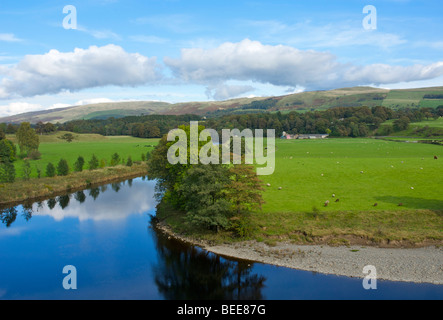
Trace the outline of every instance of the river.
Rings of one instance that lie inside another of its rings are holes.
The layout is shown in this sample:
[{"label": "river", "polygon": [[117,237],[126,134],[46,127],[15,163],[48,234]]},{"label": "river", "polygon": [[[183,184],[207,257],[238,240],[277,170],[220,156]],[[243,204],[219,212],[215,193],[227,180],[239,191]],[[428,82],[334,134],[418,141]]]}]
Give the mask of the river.
[{"label": "river", "polygon": [[329,275],[280,267],[249,261],[229,259],[167,237],[157,230],[151,221],[155,213],[154,182],[144,177],[86,190],[44,201],[1,210],[0,237],[0,300],[107,299],[164,300],[240,299],[261,300],[338,299],[443,299],[443,286],[439,285],[384,281],[378,281],[376,290],[364,290],[361,279]]}]

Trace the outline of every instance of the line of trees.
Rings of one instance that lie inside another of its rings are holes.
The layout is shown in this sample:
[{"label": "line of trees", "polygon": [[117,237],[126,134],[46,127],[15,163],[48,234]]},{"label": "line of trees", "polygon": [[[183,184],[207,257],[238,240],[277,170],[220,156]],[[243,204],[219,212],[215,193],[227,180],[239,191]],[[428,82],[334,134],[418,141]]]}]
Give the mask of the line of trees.
[{"label": "line of trees", "polygon": [[[388,120],[406,118],[411,122],[421,121],[425,119],[436,118],[443,115],[443,107],[433,108],[420,108],[395,110],[381,106],[371,107],[362,107],[336,107],[321,111],[310,111],[303,113],[294,111],[284,114],[280,112],[272,113],[267,112],[230,115],[208,118],[195,115],[160,115],[134,116],[119,118],[111,118],[104,120],[76,120],[61,124],[56,124],[57,130],[69,131],[79,133],[96,133],[104,135],[127,135],[144,138],[160,138],[173,128],[187,124],[191,121],[204,121],[206,127],[219,131],[224,128],[231,129],[236,128],[242,130],[246,128],[253,129],[275,129],[278,136],[284,131],[291,134],[328,133],[332,136],[341,137],[362,137],[376,134],[382,123]],[[388,128],[382,127],[381,130],[400,131],[401,125]]]}]

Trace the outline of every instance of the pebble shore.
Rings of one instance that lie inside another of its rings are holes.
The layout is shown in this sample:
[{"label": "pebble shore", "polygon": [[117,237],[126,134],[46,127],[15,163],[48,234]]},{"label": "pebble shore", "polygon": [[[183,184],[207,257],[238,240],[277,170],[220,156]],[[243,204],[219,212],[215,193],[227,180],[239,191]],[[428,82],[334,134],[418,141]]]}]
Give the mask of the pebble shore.
[{"label": "pebble shore", "polygon": [[270,246],[262,242],[246,241],[238,243],[213,245],[200,241],[176,235],[164,225],[158,227],[174,238],[200,247],[208,251],[224,256],[296,269],[343,276],[363,278],[368,274],[363,274],[363,267],[370,265],[375,267],[377,279],[408,282],[438,284],[443,286],[443,247],[431,246],[419,248],[384,248],[365,246],[337,246],[315,245],[298,245],[287,242],[280,242],[275,245]]},{"label": "pebble shore", "polygon": [[224,256],[232,257],[275,265],[302,270],[314,271],[320,273],[362,278],[366,276],[363,272],[363,268],[368,265],[376,267],[377,279],[422,283],[443,284],[443,248],[432,247],[404,249],[400,248],[379,248],[375,247],[347,246],[334,247],[319,245],[296,245],[289,243],[281,243],[271,247],[263,243],[253,242],[245,242],[240,244],[226,245],[204,246],[205,250]]}]

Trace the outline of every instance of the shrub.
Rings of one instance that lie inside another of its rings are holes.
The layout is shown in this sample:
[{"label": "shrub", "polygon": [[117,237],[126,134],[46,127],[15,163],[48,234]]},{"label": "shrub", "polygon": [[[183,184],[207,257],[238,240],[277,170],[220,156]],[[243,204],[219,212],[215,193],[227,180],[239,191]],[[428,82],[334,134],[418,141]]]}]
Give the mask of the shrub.
[{"label": "shrub", "polygon": [[89,164],[89,170],[94,170],[98,168],[99,167],[99,163],[98,159],[95,155],[94,153],[91,159],[88,164]]},{"label": "shrub", "polygon": [[74,170],[77,172],[81,172],[83,171],[83,167],[85,162],[84,158],[81,156],[80,155],[74,165]]},{"label": "shrub", "polygon": [[41,153],[37,150],[30,150],[28,154],[28,158],[30,158],[32,160],[37,160],[41,158]]},{"label": "shrub", "polygon": [[23,164],[23,176],[24,180],[29,180],[32,170],[29,160],[25,160]]},{"label": "shrub", "polygon": [[111,166],[115,166],[119,164],[121,160],[119,155],[118,153],[114,153],[112,156],[110,164]]},{"label": "shrub", "polygon": [[69,171],[69,167],[67,161],[64,159],[60,159],[60,160],[57,166],[57,174],[61,176],[65,176],[68,175]]},{"label": "shrub", "polygon": [[131,156],[129,156],[127,162],[126,161],[126,166],[131,167],[132,167],[133,163]]},{"label": "shrub", "polygon": [[0,162],[0,182],[9,182],[11,183],[15,181],[15,176],[16,174],[14,165],[10,162]]},{"label": "shrub", "polygon": [[54,165],[52,163],[48,163],[46,169],[46,176],[49,177],[54,177],[55,175],[56,174]]}]

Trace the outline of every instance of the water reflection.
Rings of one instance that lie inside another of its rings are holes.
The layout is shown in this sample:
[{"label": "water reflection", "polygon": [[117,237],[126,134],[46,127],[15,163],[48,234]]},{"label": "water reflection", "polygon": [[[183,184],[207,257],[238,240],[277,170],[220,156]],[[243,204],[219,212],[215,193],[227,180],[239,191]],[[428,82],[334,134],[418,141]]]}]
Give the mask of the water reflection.
[{"label": "water reflection", "polygon": [[199,248],[187,245],[175,240],[168,239],[163,235],[158,232],[155,239],[158,256],[159,257],[158,264],[153,268],[155,281],[159,291],[166,300],[197,300],[208,299],[213,300],[228,299],[251,300],[262,299],[262,288],[264,287],[265,277],[252,272],[253,264],[245,261],[232,261],[224,259],[217,255],[204,251]]},{"label": "water reflection", "polygon": [[[113,183],[110,185],[113,191],[119,193],[117,198],[114,193],[106,192],[109,185],[91,188],[90,189],[60,196],[46,200],[47,201],[21,205],[24,219],[28,221],[36,214],[43,216],[50,216],[58,222],[66,218],[76,218],[81,221],[90,220],[98,221],[103,220],[120,220],[134,213],[140,214],[146,212],[155,208],[156,202],[154,198],[154,181],[145,182],[142,178],[135,181],[131,180],[123,182]],[[18,206],[0,210],[0,220],[9,228],[16,219]],[[101,201],[95,201],[101,196]]]}]

